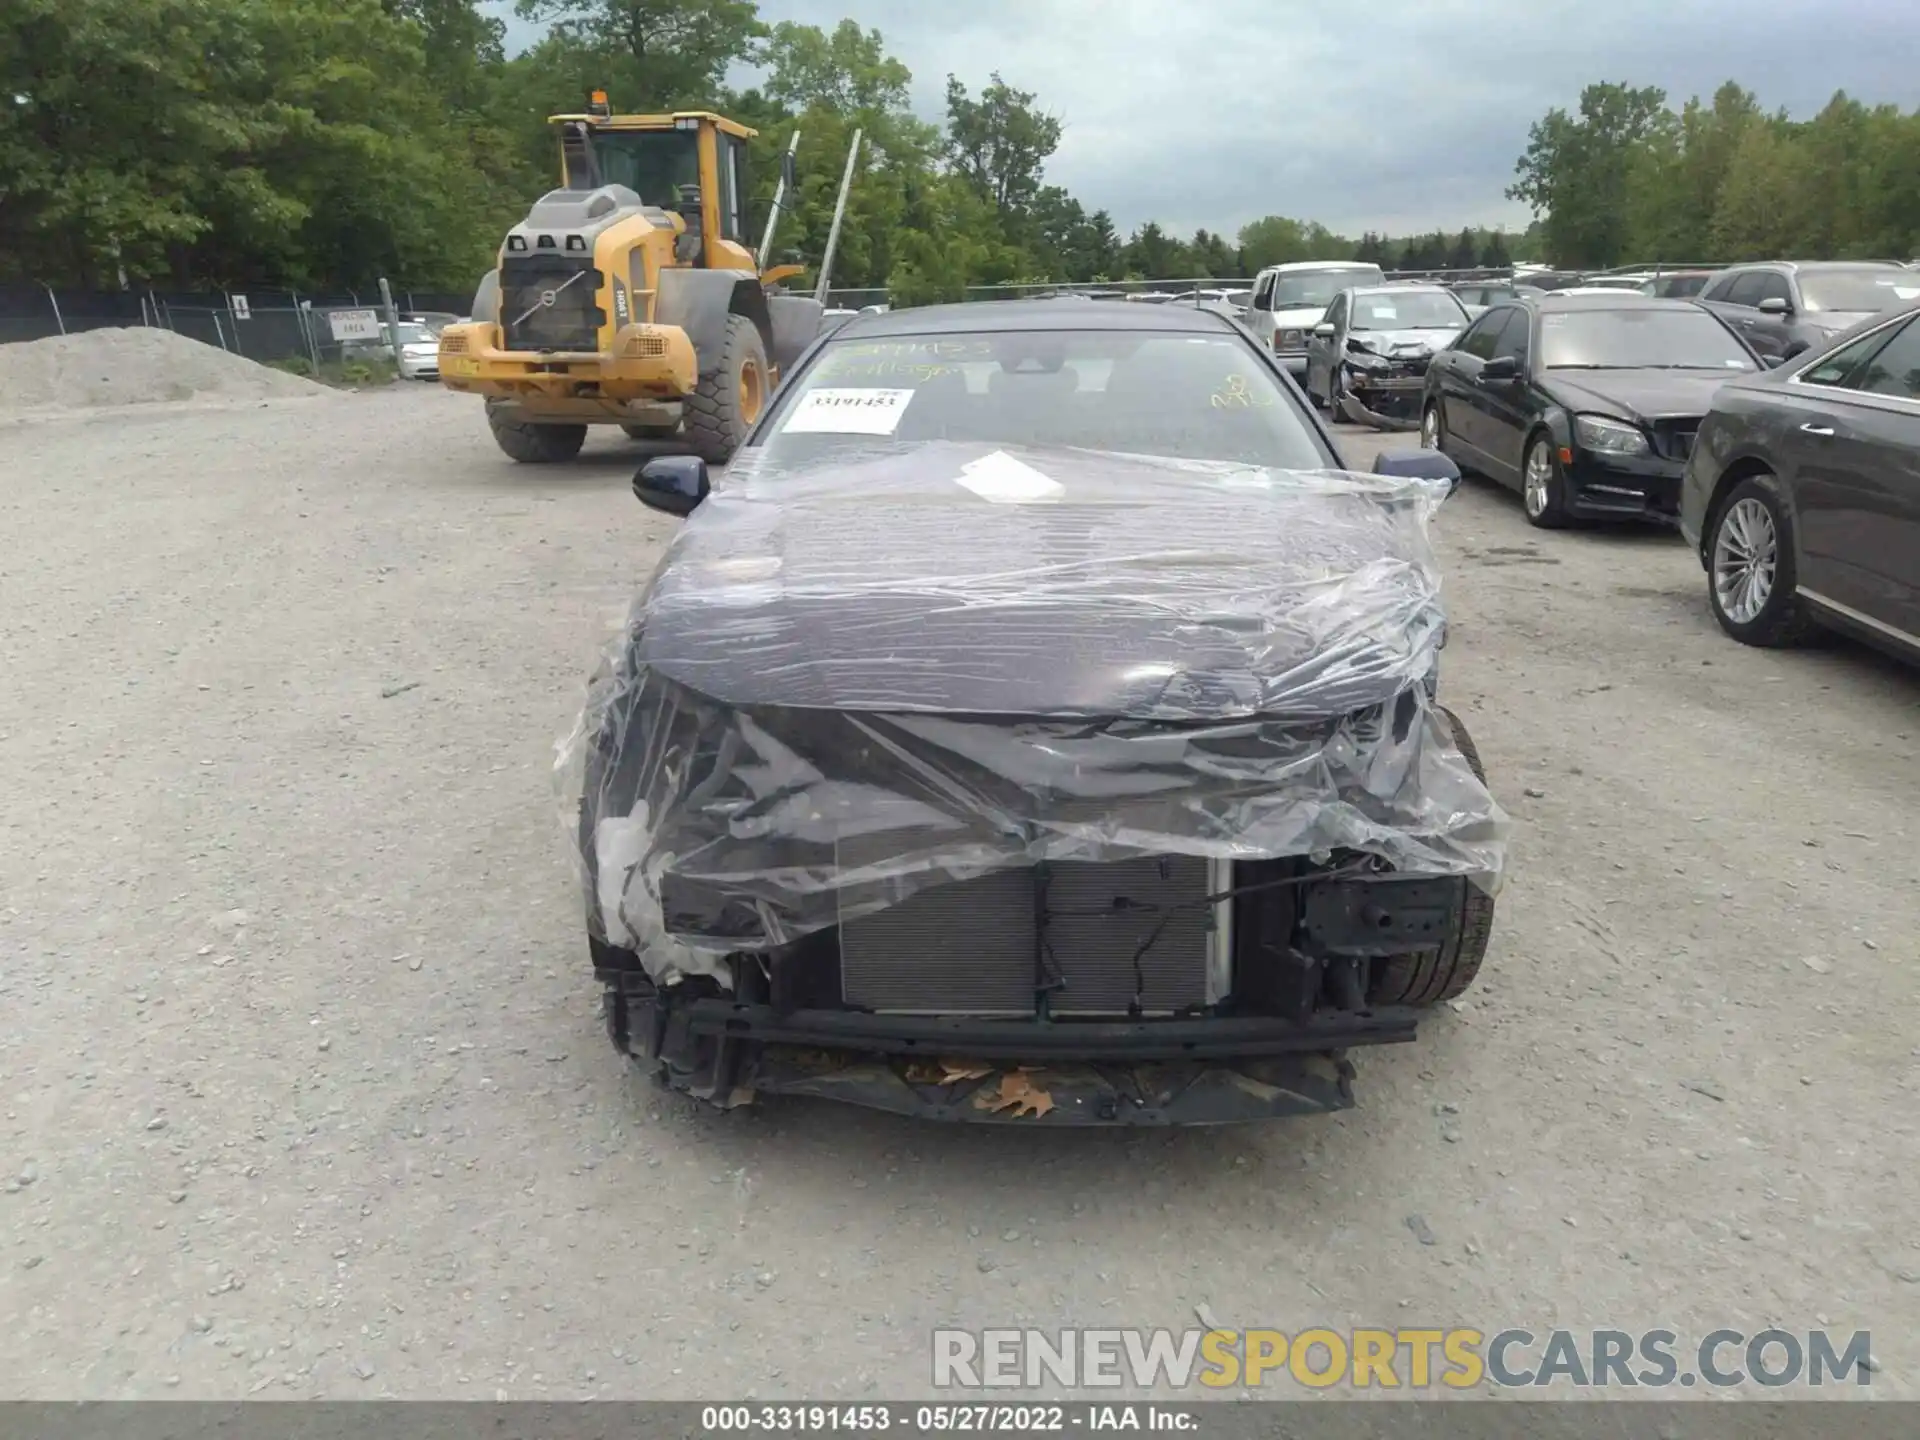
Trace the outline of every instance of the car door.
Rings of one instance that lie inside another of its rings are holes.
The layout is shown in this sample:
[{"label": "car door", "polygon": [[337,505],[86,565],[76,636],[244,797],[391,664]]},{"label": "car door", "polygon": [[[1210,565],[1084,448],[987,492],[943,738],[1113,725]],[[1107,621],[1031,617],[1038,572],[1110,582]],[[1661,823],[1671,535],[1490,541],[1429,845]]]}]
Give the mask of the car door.
[{"label": "car door", "polygon": [[1513,306],[1495,342],[1492,359],[1512,358],[1516,372],[1513,379],[1482,383],[1479,387],[1482,395],[1483,454],[1496,473],[1520,476],[1524,439],[1533,414],[1530,368],[1532,349],[1532,317],[1528,311]]},{"label": "car door", "polygon": [[1750,344],[1755,344],[1754,328],[1760,318],[1755,308],[1763,283],[1762,272],[1749,270],[1733,272],[1723,278],[1703,296],[1703,302],[1713,309]]},{"label": "car door", "polygon": [[1258,276],[1249,305],[1245,323],[1264,346],[1271,347],[1274,327],[1272,315],[1272,299],[1277,280],[1277,272],[1265,271]]},{"label": "car door", "polygon": [[[1332,395],[1332,377],[1339,349],[1344,343],[1346,322],[1349,306],[1349,293],[1344,291],[1337,295],[1309,335],[1308,343],[1307,386],[1310,395],[1328,398]],[[1315,333],[1324,325],[1332,325],[1334,333],[1330,337]]]},{"label": "car door", "polygon": [[1487,310],[1464,331],[1456,343],[1436,356],[1432,366],[1438,373],[1436,384],[1443,423],[1451,445],[1478,458],[1485,436],[1478,381],[1480,368],[1492,355],[1501,334],[1517,307],[1503,306]]},{"label": "car door", "polygon": [[1796,395],[1794,426],[1787,431],[1793,458],[1793,484],[1801,554],[1800,588],[1863,624],[1920,645],[1920,319],[1912,318],[1858,340],[1784,386]]},{"label": "car door", "polygon": [[[1764,356],[1783,355],[1791,341],[1794,316],[1794,299],[1788,277],[1777,271],[1756,271],[1758,287],[1753,293],[1752,303],[1755,308],[1742,332],[1757,352]],[[1785,308],[1777,313],[1766,313],[1757,307],[1773,301]]]}]

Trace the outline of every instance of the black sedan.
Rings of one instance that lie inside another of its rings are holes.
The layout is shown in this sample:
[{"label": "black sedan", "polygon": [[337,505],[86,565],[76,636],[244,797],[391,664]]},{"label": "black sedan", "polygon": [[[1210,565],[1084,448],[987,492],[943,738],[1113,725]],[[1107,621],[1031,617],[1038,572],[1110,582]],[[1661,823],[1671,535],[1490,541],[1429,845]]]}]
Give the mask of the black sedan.
[{"label": "black sedan", "polygon": [[1641,518],[1670,523],[1677,517],[1681,476],[1694,435],[1717,390],[1729,380],[1761,371],[1763,363],[1727,324],[1695,302],[1622,294],[1549,295],[1491,308],[1428,366],[1422,409],[1422,444],[1521,492],[1526,516],[1536,526],[1552,528],[1580,519]]},{"label": "black sedan", "polygon": [[579,846],[590,948],[615,1044],[669,1085],[728,1107],[765,1092],[830,1097],[941,1119],[1057,1124],[1164,1124],[1267,1117],[1350,1104],[1348,1047],[1411,1039],[1419,1014],[1469,986],[1486,948],[1505,829],[1462,727],[1435,698],[1446,622],[1425,523],[1458,470],[1417,448],[1356,477],[1270,353],[1230,318],[1193,306],[1102,306],[1064,300],[913,309],[853,319],[804,355],[723,476],[687,456],[649,460],[634,487],[651,507],[686,517],[591,692],[568,755],[580,764]]},{"label": "black sedan", "polygon": [[1683,486],[1680,528],[1707,570],[1709,603],[1721,627],[1737,640],[1756,645],[1785,645],[1805,639],[1823,625],[1841,629],[1908,659],[1920,660],[1920,306],[1866,320],[1833,342],[1768,373],[1723,387],[1700,430]]}]

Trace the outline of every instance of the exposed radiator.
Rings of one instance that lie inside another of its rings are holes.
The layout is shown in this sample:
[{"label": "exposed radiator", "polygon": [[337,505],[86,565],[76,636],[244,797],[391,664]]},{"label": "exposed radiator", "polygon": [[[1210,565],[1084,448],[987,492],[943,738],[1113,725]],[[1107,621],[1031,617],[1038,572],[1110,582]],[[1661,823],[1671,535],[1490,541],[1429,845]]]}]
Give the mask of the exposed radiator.
[{"label": "exposed radiator", "polygon": [[[1061,862],[1047,867],[1046,908],[1049,916],[1044,957],[1040,943],[1038,870],[1023,868],[933,888],[879,913],[843,922],[839,929],[844,1003],[882,1013],[1017,1016],[1036,1013],[1039,981],[1050,979],[1048,1009],[1055,1015],[1117,1015],[1126,1013],[1139,990],[1143,1013],[1163,1014],[1212,1003],[1227,993],[1231,974],[1230,906],[1197,903],[1229,887],[1231,866],[1183,855],[1101,863]],[[1135,965],[1132,958],[1158,926],[1159,932]]]}]

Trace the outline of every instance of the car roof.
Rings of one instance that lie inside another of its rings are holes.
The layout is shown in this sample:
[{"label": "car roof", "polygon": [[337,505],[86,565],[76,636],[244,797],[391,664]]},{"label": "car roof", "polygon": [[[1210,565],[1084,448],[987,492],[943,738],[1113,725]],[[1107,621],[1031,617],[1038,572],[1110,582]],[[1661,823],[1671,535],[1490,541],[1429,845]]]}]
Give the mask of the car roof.
[{"label": "car roof", "polygon": [[1450,287],[1436,282],[1414,281],[1390,281],[1386,283],[1349,287],[1355,294],[1364,295],[1422,293],[1450,293]]},{"label": "car roof", "polygon": [[1194,305],[1147,305],[1105,306],[1080,304],[1064,299],[1025,299],[1021,300],[943,304],[853,317],[834,332],[833,339],[1029,331],[1054,329],[1197,333],[1240,333],[1237,326],[1218,312]]},{"label": "car roof", "polygon": [[1288,262],[1267,268],[1276,273],[1312,270],[1381,270],[1380,266],[1370,262],[1327,260],[1329,261],[1316,261]]},{"label": "car roof", "polygon": [[1649,296],[1632,290],[1615,289],[1604,291],[1587,291],[1583,293],[1546,292],[1537,296],[1522,296],[1517,303],[1526,304],[1544,313],[1620,310],[1699,310],[1703,308],[1691,299]]},{"label": "car roof", "polygon": [[1724,268],[1730,271],[1765,270],[1779,272],[1806,273],[1868,269],[1903,269],[1897,262],[1874,260],[1821,260],[1817,261],[1770,261],[1737,263]]}]

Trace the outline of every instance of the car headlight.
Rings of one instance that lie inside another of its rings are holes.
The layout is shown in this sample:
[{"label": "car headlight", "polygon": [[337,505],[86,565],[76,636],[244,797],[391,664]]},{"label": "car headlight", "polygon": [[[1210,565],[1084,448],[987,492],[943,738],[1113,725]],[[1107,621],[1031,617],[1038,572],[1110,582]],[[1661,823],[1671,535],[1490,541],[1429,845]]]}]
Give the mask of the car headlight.
[{"label": "car headlight", "polygon": [[1597,416],[1577,415],[1574,421],[1575,439],[1582,448],[1604,454],[1633,455],[1648,453],[1649,445],[1644,432],[1634,425]]},{"label": "car headlight", "polygon": [[1306,342],[1305,330],[1295,328],[1282,330],[1276,333],[1275,348],[1287,351],[1304,349]]}]

